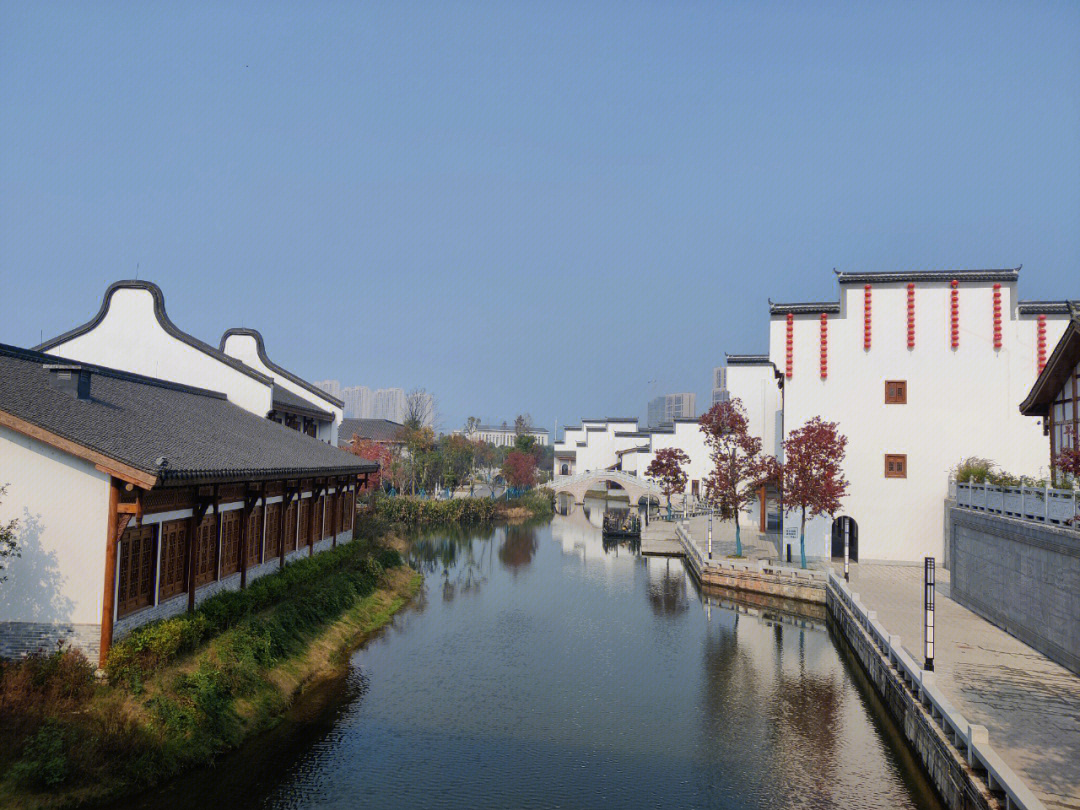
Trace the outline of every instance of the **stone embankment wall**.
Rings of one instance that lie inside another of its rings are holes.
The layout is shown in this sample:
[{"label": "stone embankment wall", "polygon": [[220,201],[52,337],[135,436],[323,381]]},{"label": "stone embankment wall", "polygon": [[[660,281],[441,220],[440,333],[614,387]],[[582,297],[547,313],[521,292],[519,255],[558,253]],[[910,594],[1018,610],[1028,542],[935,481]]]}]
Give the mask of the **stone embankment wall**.
[{"label": "stone embankment wall", "polygon": [[916,694],[909,688],[897,670],[872,641],[870,637],[830,586],[827,591],[827,609],[834,622],[833,626],[842,637],[860,664],[889,713],[898,726],[937,789],[946,806],[952,810],[987,810],[1006,806],[1005,802],[989,790],[986,780],[975,773]]},{"label": "stone embankment wall", "polygon": [[961,508],[946,501],[946,532],[953,599],[1073,672],[1080,674],[1080,531]]}]

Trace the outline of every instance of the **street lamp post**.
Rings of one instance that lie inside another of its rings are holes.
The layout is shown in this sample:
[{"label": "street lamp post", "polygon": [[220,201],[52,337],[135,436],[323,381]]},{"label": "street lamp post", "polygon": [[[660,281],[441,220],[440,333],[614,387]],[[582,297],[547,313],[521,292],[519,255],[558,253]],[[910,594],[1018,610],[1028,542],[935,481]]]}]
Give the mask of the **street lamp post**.
[{"label": "street lamp post", "polygon": [[925,608],[924,641],[925,671],[934,671],[934,613],[935,591],[935,559],[927,556],[924,561],[924,604]]},{"label": "street lamp post", "polygon": [[712,547],[713,525],[712,513],[710,513],[708,517],[707,540],[708,559],[712,560]]},{"label": "street lamp post", "polygon": [[845,581],[850,581],[849,572],[849,550],[850,530],[851,520],[845,520],[843,532],[844,540],[844,575]]}]

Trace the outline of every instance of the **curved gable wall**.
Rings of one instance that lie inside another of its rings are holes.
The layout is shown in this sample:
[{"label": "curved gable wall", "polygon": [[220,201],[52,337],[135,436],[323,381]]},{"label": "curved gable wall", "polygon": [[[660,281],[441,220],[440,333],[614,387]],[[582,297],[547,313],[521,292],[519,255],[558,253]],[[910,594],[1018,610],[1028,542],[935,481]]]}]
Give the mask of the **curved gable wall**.
[{"label": "curved gable wall", "polygon": [[135,287],[112,288],[103,307],[104,315],[85,330],[48,347],[49,352],[63,357],[110,367],[225,393],[231,402],[263,418],[272,408],[272,386],[231,366],[168,333],[159,319],[154,294],[150,289]]},{"label": "curved gable wall", "polygon": [[324,398],[315,396],[308,390],[270,368],[263,361],[260,355],[257,339],[254,335],[239,333],[227,334],[222,343],[222,351],[259,372],[273,378],[276,384],[302,398],[316,407],[333,413],[334,417],[332,424],[321,424],[316,437],[337,447],[338,431],[344,416],[343,408],[330,403]]}]

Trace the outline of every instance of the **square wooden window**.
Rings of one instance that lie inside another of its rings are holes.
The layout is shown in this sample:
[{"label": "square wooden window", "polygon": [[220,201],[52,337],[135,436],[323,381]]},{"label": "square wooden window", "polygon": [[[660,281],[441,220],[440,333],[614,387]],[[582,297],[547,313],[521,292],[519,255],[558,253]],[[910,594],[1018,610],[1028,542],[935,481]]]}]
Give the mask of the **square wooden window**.
[{"label": "square wooden window", "polygon": [[885,404],[907,404],[907,385],[906,381],[900,380],[891,380],[885,382]]},{"label": "square wooden window", "polygon": [[887,454],[885,457],[885,478],[907,478],[907,459],[906,454]]}]

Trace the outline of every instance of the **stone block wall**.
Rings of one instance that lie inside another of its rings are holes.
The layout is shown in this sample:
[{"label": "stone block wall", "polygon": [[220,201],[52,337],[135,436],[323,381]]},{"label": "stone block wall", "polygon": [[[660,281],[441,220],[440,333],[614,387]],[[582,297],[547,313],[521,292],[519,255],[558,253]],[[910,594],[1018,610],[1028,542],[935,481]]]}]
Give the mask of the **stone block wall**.
[{"label": "stone block wall", "polygon": [[100,640],[101,628],[100,624],[43,623],[27,622],[0,622],[0,658],[19,658],[39,650],[46,652],[54,652],[61,641],[75,649],[82,651],[90,661],[97,663],[100,650]]},{"label": "stone block wall", "polygon": [[1080,674],[1080,531],[970,510],[946,502],[946,531],[951,577],[952,598],[1073,672]]}]

